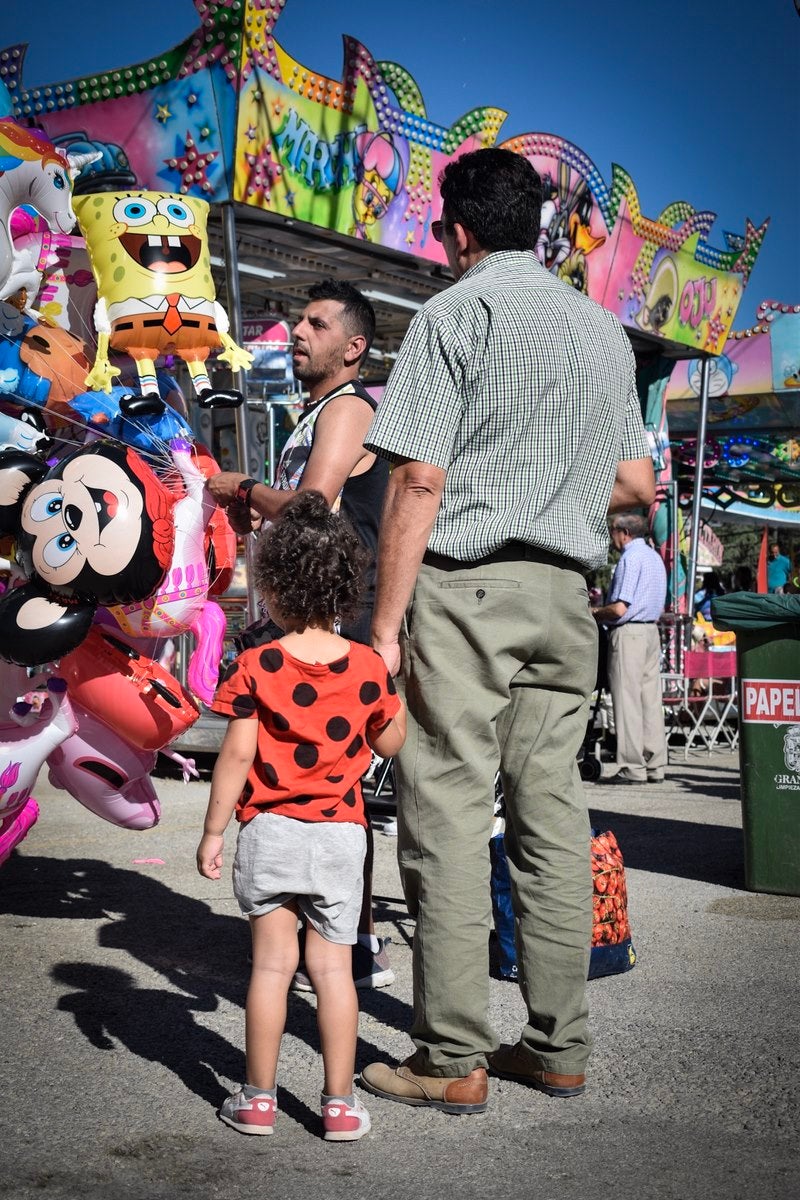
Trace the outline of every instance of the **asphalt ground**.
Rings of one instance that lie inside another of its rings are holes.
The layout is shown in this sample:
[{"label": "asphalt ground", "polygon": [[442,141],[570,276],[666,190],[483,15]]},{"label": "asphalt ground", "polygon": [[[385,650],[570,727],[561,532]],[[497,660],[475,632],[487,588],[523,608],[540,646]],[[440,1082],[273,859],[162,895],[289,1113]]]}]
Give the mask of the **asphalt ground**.
[{"label": "asphalt ground", "polygon": [[[584,786],[595,826],[614,830],[625,857],[637,965],[631,972],[589,982],[595,1045],[585,1097],[555,1101],[515,1083],[493,1080],[487,1113],[459,1117],[393,1103],[361,1093],[372,1115],[373,1131],[358,1144],[323,1143],[318,1108],[321,1079],[313,994],[291,994],[280,1076],[278,1129],[272,1138],[246,1138],[217,1121],[216,1110],[224,1095],[243,1078],[244,1005],[249,936],[226,877],[215,885],[197,875],[193,861],[209,785],[160,778],[163,819],[155,830],[132,834],[109,825],[39,780],[40,821],[0,871],[1,1005],[4,1051],[0,1066],[0,1196],[65,1200],[159,1200],[163,1197],[413,1200],[518,1197],[534,1200],[687,1198],[780,1200],[800,1195],[798,1138],[800,898],[751,893],[744,888],[738,758],[726,751],[674,759],[663,787]],[[377,833],[375,878],[378,933],[393,938],[389,951],[397,979],[391,988],[362,993],[358,1062],[400,1060],[410,1052],[412,924],[402,899],[393,838]],[[499,1039],[515,1041],[525,1016],[516,985],[491,980],[492,1017]]]}]

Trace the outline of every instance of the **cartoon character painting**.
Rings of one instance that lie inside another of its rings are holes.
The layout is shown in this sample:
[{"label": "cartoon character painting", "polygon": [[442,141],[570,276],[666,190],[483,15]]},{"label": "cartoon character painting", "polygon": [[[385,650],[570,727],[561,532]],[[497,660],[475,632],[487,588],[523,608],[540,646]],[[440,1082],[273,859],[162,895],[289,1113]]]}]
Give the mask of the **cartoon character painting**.
[{"label": "cartoon character painting", "polygon": [[109,362],[108,349],[126,353],[134,359],[142,393],[160,407],[155,362],[160,355],[174,354],[186,362],[200,406],[232,406],[242,402],[240,392],[213,390],[205,365],[211,350],[220,349],[219,358],[236,370],[248,367],[253,359],[230,338],[227,314],[216,300],[206,233],[209,205],[202,200],[166,193],[141,191],[137,192],[92,194],[75,198],[75,206],[96,279],[99,297],[94,316],[99,342],[94,366],[86,379],[86,387],[107,391],[120,369]]},{"label": "cartoon character painting", "polygon": [[570,166],[561,160],[558,165],[557,185],[549,173],[545,173],[542,178],[543,199],[539,229],[535,250],[541,264],[564,281],[583,293],[588,295],[588,278],[587,257],[607,240],[605,235],[593,235],[591,229],[593,203],[592,196],[586,181],[579,178],[574,187],[570,187]]},{"label": "cartoon character painting", "polygon": [[354,236],[369,241],[369,229],[384,217],[392,201],[403,186],[404,176],[403,162],[390,137],[386,133],[373,131],[361,134],[356,139],[356,147],[360,160],[357,183],[353,194]]},{"label": "cartoon character painting", "polygon": [[646,332],[664,336],[665,328],[674,315],[677,308],[679,293],[679,280],[677,268],[671,256],[667,255],[661,259],[653,274],[641,307],[635,318],[636,324]]}]

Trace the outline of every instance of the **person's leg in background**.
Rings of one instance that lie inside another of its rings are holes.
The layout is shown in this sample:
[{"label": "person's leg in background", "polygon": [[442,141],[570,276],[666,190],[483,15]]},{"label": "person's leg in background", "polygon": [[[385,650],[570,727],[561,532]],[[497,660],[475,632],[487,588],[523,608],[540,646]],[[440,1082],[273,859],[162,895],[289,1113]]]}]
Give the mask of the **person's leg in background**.
[{"label": "person's leg in background", "polygon": [[647,632],[646,649],[641,684],[641,704],[643,716],[643,730],[642,747],[648,782],[658,782],[663,779],[667,762],[667,751],[662,694],[662,686],[660,664],[661,650],[658,626],[643,626]]},{"label": "person's leg in background", "polygon": [[[362,906],[358,927],[358,939],[352,950],[354,984],[358,989],[387,987],[395,982],[395,974],[390,965],[386,948],[392,939],[378,937],[375,929],[372,888],[374,853],[374,835],[372,825],[368,818],[366,858],[364,864],[364,877]],[[351,621],[341,624],[341,637],[369,646],[372,611],[371,607],[363,607]],[[293,991],[311,991],[314,987],[302,962],[292,982]]]},{"label": "person's leg in background", "polygon": [[493,917],[498,953],[498,970],[501,978],[513,982],[518,981],[518,972],[516,952],[516,937],[510,875],[504,842],[504,831],[489,838],[491,869],[491,893]]},{"label": "person's leg in background", "polygon": [[644,739],[641,682],[645,667],[649,631],[656,627],[628,623],[609,630],[609,685],[612,697],[616,738],[616,775],[633,782],[646,782],[647,775],[643,749]]}]

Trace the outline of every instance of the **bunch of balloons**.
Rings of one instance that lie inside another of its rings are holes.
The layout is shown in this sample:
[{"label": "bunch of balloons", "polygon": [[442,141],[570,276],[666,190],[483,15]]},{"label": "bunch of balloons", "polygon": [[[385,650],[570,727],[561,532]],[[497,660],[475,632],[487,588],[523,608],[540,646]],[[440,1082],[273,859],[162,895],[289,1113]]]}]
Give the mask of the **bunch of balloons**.
[{"label": "bunch of balloons", "polygon": [[[93,813],[124,828],[149,829],[160,819],[160,805],[149,776],[159,751],[173,756],[189,778],[194,765],[169,749],[212,699],[222,656],[226,617],[212,597],[229,585],[236,558],[236,538],[205,484],[220,468],[191,432],[184,401],[160,364],[169,355],[185,361],[200,406],[241,404],[240,393],[213,388],[207,370],[212,351],[236,370],[250,359],[229,337],[227,317],[214,296],[206,231],[208,205],[200,200],[154,191],[72,196],[72,180],[92,158],[71,159],[37,135],[4,118],[0,123],[0,550],[6,570],[0,593],[0,864],[31,827],[39,812],[31,791],[45,762],[52,783],[65,789]],[[45,318],[34,302],[53,264],[48,233],[72,234],[75,204],[97,289],[94,329],[83,338]],[[194,645],[185,687],[170,673],[174,638],[191,631]]]}]

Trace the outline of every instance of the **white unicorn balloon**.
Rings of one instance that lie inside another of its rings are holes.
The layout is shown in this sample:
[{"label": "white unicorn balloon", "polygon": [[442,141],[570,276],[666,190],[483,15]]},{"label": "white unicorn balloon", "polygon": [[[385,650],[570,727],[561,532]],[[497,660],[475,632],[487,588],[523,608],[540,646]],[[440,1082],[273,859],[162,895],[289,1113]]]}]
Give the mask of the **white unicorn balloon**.
[{"label": "white unicorn balloon", "polygon": [[4,299],[16,289],[9,289],[15,267],[13,246],[9,229],[11,213],[23,203],[35,209],[54,231],[69,234],[77,222],[71,203],[73,182],[82,168],[100,157],[99,153],[69,156],[30,130],[22,128],[13,119],[0,119],[0,299]]}]

